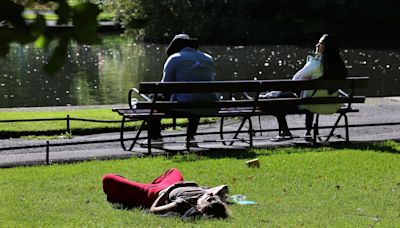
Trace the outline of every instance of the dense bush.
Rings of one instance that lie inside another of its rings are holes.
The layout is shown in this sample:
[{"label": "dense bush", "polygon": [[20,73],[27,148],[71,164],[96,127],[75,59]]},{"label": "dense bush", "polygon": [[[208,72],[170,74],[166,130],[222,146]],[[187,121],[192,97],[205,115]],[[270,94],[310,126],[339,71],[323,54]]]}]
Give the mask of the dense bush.
[{"label": "dense bush", "polygon": [[143,40],[158,41],[165,41],[170,39],[173,34],[184,32],[190,33],[208,42],[262,42],[276,40],[294,39],[323,32],[335,32],[354,39],[362,37],[377,37],[383,34],[388,36],[392,35],[396,36],[400,34],[394,27],[394,23],[400,19],[396,11],[399,7],[400,2],[392,0],[385,1],[373,0],[366,1],[362,0],[306,0],[244,0],[240,1],[234,0],[121,0],[112,2],[116,12],[117,18],[126,29],[128,33],[136,32]]}]

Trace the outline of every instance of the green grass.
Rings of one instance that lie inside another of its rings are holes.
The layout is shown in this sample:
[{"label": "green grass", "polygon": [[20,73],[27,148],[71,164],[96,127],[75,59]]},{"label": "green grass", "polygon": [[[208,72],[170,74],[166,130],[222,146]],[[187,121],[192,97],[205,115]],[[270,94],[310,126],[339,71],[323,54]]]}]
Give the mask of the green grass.
[{"label": "green grass", "polygon": [[[394,227],[400,224],[400,143],[387,142],[353,146],[342,146],[319,148],[283,148],[248,151],[214,151],[203,154],[178,155],[166,157],[133,158],[126,160],[96,161],[73,164],[0,169],[0,227],[54,227],[58,226],[75,227],[89,226],[116,227],[185,227],[189,226],[220,227],[345,227],[369,227],[377,225],[384,227]],[[140,209],[126,210],[115,209],[107,202],[101,186],[101,176],[106,173],[116,173],[140,182],[148,182],[171,166],[181,169],[187,180],[194,180],[203,185],[212,186],[222,184],[228,184],[231,194],[242,194],[259,204],[250,206],[230,205],[232,216],[226,220],[200,220],[192,222],[184,221],[177,218],[161,218],[154,215],[144,214]],[[245,167],[245,161],[256,157],[260,159],[260,169]]]},{"label": "green grass", "polygon": [[[103,12],[98,15],[97,20],[102,21],[113,21],[113,20],[116,14],[108,12]],[[44,16],[46,20],[50,21],[54,21],[58,20],[58,16],[55,14],[48,13],[44,13],[43,16]],[[30,13],[24,13],[23,16],[26,20],[35,20],[36,18],[36,14]]]},{"label": "green grass", "polygon": [[[50,111],[46,112],[40,111],[29,111],[7,112],[0,112],[0,120],[38,119],[55,118],[66,118],[68,114],[72,118],[77,118],[101,120],[116,120],[120,121],[121,117],[117,113],[113,112],[109,109],[79,109],[81,110],[58,111]],[[53,137],[58,137],[54,135],[66,135],[67,124],[65,120],[63,121],[51,121],[29,122],[0,123],[0,138],[28,136],[35,138],[34,136],[50,135]],[[70,123],[70,128],[72,132],[72,135],[80,135],[104,132],[119,131],[120,127],[120,123],[103,123],[87,122],[71,120]],[[135,129],[142,123],[139,121],[127,123],[125,126]],[[168,127],[172,124],[172,119],[163,119],[162,124]],[[177,119],[177,125],[187,125],[187,119]],[[212,118],[202,118],[201,123],[210,123],[216,120]]]},{"label": "green grass", "polygon": [[[69,113],[70,118],[80,118],[102,120],[121,120],[118,114],[113,112],[109,109],[84,109],[82,110],[58,111],[38,112],[32,111],[20,112],[22,111],[14,112],[0,112],[0,120],[29,119],[63,118],[66,118]],[[38,122],[29,122],[7,123],[0,123],[0,127],[1,131],[0,136],[3,135],[3,137],[18,135],[44,135],[58,133],[58,134],[65,133],[67,128],[66,121],[42,121]],[[98,130],[105,131],[120,128],[120,123],[100,123],[76,121],[70,121],[70,128],[73,134],[76,134]],[[133,123],[130,125],[138,125],[138,123]]]}]

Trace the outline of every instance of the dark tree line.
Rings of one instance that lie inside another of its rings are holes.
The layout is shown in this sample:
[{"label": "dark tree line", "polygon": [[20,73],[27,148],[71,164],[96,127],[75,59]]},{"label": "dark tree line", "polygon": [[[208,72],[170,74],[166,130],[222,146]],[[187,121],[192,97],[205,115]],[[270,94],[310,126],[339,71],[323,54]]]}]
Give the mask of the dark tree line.
[{"label": "dark tree line", "polygon": [[376,0],[298,0],[177,0],[119,0],[112,3],[117,13],[117,17],[128,33],[132,33],[148,41],[163,42],[169,40],[172,35],[181,32],[186,32],[198,37],[207,42],[254,43],[276,41],[287,41],[295,39],[303,39],[324,32],[332,32],[351,39],[373,39],[385,36],[399,36],[399,32],[395,25],[400,19],[400,15],[397,11],[400,7],[400,1],[390,0],[384,1]]}]

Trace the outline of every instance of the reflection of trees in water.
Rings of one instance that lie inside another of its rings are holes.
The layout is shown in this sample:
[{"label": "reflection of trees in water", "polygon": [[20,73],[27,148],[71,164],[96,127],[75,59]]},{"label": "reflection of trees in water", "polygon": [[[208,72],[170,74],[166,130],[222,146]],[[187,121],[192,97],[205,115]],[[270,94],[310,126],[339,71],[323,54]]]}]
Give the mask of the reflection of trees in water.
[{"label": "reflection of trees in water", "polygon": [[[14,45],[6,58],[0,58],[0,107],[35,106],[105,104],[126,103],[128,88],[137,87],[141,81],[157,81],[161,79],[163,63],[167,57],[165,51],[166,45],[136,43],[130,38],[114,36],[105,36],[101,45],[91,46],[72,44],[68,50],[68,59],[61,71],[53,76],[46,76],[41,70],[42,65],[51,52],[29,46]],[[200,46],[200,48],[214,57],[217,69],[217,80],[291,78],[294,73],[303,66],[307,55],[313,52],[314,47],[301,47],[290,45],[284,45],[272,46]],[[372,78],[367,92],[369,96],[376,96],[399,95],[400,52],[387,50],[344,49],[342,54],[350,75],[366,75]]]},{"label": "reflection of trees in water", "polygon": [[13,45],[7,57],[0,59],[1,71],[0,73],[5,82],[3,82],[6,91],[1,93],[0,99],[1,107],[28,106],[36,106],[57,105],[61,104],[62,95],[60,92],[72,86],[70,84],[63,75],[55,75],[51,77],[44,74],[41,69],[46,60],[48,55],[50,55],[50,51],[48,50],[37,49],[31,45]]},{"label": "reflection of trees in water", "polygon": [[96,101],[99,79],[99,74],[97,66],[98,62],[98,59],[96,54],[97,48],[85,45],[74,45],[68,52],[69,56],[68,63],[63,70],[65,75],[70,75],[70,80],[73,80],[74,87],[71,87],[69,92],[70,96],[74,98],[74,102],[73,105],[81,105],[89,103],[93,105]]},{"label": "reflection of trees in water", "polygon": [[[104,58],[104,64],[101,65],[100,77],[102,81],[101,88],[104,97],[108,96],[110,99],[104,100],[108,103],[126,103],[127,95],[128,90],[133,87],[137,87],[141,81],[156,81],[161,79],[163,62],[166,58],[165,51],[157,45],[151,44],[142,44],[134,43],[133,39],[124,39],[120,42],[113,43],[113,46],[108,49],[104,49],[98,54]],[[110,77],[110,75],[115,75],[114,77]]]}]

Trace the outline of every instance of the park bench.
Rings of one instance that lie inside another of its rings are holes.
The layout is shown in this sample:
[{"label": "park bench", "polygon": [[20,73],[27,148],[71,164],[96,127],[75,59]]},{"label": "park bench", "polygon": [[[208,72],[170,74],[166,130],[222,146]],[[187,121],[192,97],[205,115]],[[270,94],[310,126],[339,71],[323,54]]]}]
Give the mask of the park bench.
[{"label": "park bench", "polygon": [[[141,82],[138,90],[133,88],[129,92],[128,98],[129,102],[129,108],[112,109],[122,116],[120,135],[121,146],[125,150],[132,150],[138,139],[148,120],[155,116],[163,118],[186,118],[193,114],[182,112],[172,111],[178,109],[207,108],[215,110],[216,112],[199,115],[201,117],[221,117],[220,132],[203,132],[200,134],[219,134],[223,143],[230,142],[231,145],[236,140],[246,141],[252,148],[254,131],[251,117],[265,115],[275,115],[280,113],[291,114],[303,114],[302,110],[286,113],[285,107],[309,104],[333,104],[338,103],[343,104],[338,113],[339,115],[335,123],[331,126],[331,131],[325,140],[329,140],[342,118],[344,118],[346,135],[346,141],[349,141],[349,126],[347,113],[360,111],[352,107],[353,103],[365,103],[365,96],[357,95],[356,91],[367,87],[369,78],[367,77],[349,77],[342,80],[307,80],[303,81],[283,80],[252,80],[230,81],[207,81],[185,82]],[[321,97],[303,98],[299,97],[289,98],[275,98],[263,99],[259,98],[260,94],[267,91],[291,91],[316,90],[319,89],[340,90],[342,94],[338,97]],[[158,99],[160,94],[165,94],[173,92],[176,93],[218,93],[222,99],[215,102],[206,102],[184,103],[173,101],[166,101]],[[243,118],[242,124],[236,132],[234,137],[230,139],[225,139],[224,134],[233,132],[224,132],[223,120],[227,117],[239,117]],[[129,120],[143,120],[142,124],[138,130],[135,137],[127,148],[125,143],[126,139],[124,135],[125,131],[125,123]],[[150,94],[152,98],[145,101],[132,102],[135,90],[140,94]],[[318,114],[317,116],[313,131],[313,140],[315,144],[318,137]],[[248,135],[248,139],[238,139],[237,135],[244,132]],[[148,136],[148,153],[151,154],[151,140]],[[245,122],[248,122],[248,128],[245,132],[241,130]],[[186,136],[186,148],[189,152],[189,138]],[[168,137],[167,134],[162,137]]]}]

